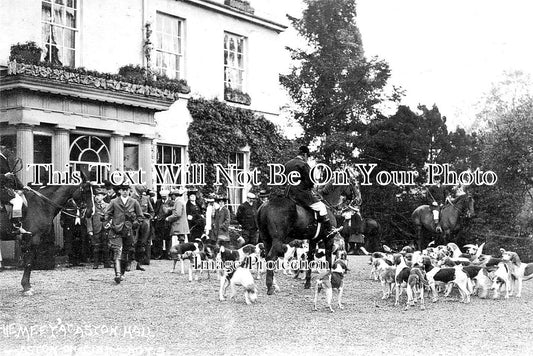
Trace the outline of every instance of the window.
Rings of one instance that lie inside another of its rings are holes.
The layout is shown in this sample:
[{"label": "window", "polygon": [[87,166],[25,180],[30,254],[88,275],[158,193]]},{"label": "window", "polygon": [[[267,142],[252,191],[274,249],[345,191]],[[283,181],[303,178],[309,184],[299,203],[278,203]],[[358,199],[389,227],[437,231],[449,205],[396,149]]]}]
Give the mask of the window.
[{"label": "window", "polygon": [[124,144],[124,170],[127,171],[135,171],[139,169],[139,146],[135,144]]},{"label": "window", "polygon": [[156,38],[155,42],[156,58],[155,67],[159,74],[164,75],[172,79],[183,79],[184,75],[183,70],[183,20],[178,18],[160,13],[156,14]]},{"label": "window", "polygon": [[77,0],[42,0],[42,34],[43,52],[44,60],[53,64],[73,67],[75,64],[75,54],[77,30]]},{"label": "window", "polygon": [[230,88],[244,92],[244,77],[245,73],[244,64],[244,49],[245,39],[244,37],[228,33],[225,33],[224,38],[224,82],[225,88]]},{"label": "window", "polygon": [[[52,136],[39,135],[35,134],[34,137],[33,163],[40,164],[52,164]],[[48,172],[42,168],[40,171],[40,182],[48,182]]]},{"label": "window", "polygon": [[228,184],[228,208],[234,213],[236,213],[238,206],[243,202],[242,198],[243,196],[244,186],[239,184],[237,181],[237,176],[240,172],[244,172],[245,166],[245,152],[236,152],[238,153],[231,154],[228,160],[228,167],[232,166],[233,169],[230,171],[230,175],[234,184],[233,186],[229,181]]},{"label": "window", "polygon": [[[104,164],[110,164],[109,142],[109,138],[84,135],[70,135],[71,139],[70,152],[70,161],[72,170],[82,172],[88,176],[89,180],[93,181],[97,181],[97,168],[93,167],[89,172],[89,164],[99,163]],[[107,179],[107,170],[103,170],[104,174],[103,179]]]},{"label": "window", "polygon": [[[159,167],[159,171],[161,174],[162,181],[158,178],[155,183],[160,187],[163,186],[168,187],[181,185],[182,179],[182,174],[179,166],[182,162],[182,156],[185,150],[184,146],[178,146],[158,144],[157,147],[157,154],[156,163]],[[169,166],[162,166],[167,165]]]}]

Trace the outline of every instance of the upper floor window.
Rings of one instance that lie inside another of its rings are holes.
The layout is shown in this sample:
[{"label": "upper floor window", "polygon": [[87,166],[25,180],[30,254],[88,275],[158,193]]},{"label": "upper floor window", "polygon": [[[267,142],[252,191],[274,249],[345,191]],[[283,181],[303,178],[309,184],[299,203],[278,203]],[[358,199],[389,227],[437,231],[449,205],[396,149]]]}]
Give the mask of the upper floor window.
[{"label": "upper floor window", "polygon": [[225,87],[235,89],[244,92],[243,88],[244,84],[245,68],[245,47],[245,39],[244,37],[228,33],[225,33],[224,38],[224,83]]},{"label": "upper floor window", "polygon": [[160,75],[165,75],[172,79],[183,79],[184,75],[183,70],[183,32],[184,20],[161,13],[157,13],[156,18],[156,38],[155,42],[156,58],[155,66]]},{"label": "upper floor window", "polygon": [[75,66],[76,35],[77,37],[77,20],[78,16],[77,11],[77,0],[42,0],[42,39],[44,60],[57,65],[71,66]]}]

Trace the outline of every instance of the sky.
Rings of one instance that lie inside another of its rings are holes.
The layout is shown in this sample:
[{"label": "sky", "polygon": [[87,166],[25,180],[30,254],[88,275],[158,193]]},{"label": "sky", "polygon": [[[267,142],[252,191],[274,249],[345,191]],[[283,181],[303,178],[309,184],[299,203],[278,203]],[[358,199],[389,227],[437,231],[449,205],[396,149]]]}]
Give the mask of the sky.
[{"label": "sky", "polygon": [[[469,129],[475,116],[475,106],[492,85],[502,79],[503,72],[519,70],[533,74],[533,1],[529,0],[375,0],[357,0],[357,16],[356,21],[362,36],[364,50],[367,57],[377,56],[389,63],[392,75],[388,83],[403,87],[407,91],[402,103],[415,109],[419,103],[430,107],[436,103],[442,115],[447,117],[448,128],[453,130],[458,125]],[[302,3],[298,0],[287,0],[287,13],[297,17],[301,17]],[[299,41],[293,30],[289,29],[283,38],[289,44],[294,45]]]}]

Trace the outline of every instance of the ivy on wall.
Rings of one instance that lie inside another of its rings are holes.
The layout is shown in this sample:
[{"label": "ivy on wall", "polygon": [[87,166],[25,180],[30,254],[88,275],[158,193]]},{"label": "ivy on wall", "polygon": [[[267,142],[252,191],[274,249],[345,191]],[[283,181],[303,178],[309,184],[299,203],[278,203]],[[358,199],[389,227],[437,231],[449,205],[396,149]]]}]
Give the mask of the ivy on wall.
[{"label": "ivy on wall", "polygon": [[[295,143],[288,139],[284,138],[278,127],[262,116],[256,115],[252,110],[233,107],[216,99],[208,100],[201,98],[191,98],[188,102],[188,109],[193,119],[188,129],[189,143],[189,154],[191,163],[204,163],[206,167],[206,184],[205,193],[222,190],[214,188],[215,176],[214,164],[218,163],[227,168],[228,157],[248,145],[250,149],[250,169],[258,168],[261,172],[260,177],[262,189],[266,187],[268,176],[268,163],[284,163],[293,156]],[[224,178],[220,182],[225,183]]]}]

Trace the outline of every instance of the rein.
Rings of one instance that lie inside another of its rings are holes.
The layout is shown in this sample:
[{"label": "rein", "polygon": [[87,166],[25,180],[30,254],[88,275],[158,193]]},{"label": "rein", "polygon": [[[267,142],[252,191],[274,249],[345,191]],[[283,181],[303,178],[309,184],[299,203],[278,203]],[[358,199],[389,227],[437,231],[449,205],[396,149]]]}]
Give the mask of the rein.
[{"label": "rein", "polygon": [[[40,198],[54,207],[61,210],[61,213],[71,217],[77,218],[81,217],[66,211],[70,209],[58,204],[53,201],[52,200],[41,193],[29,187],[24,188],[30,191],[31,191],[35,194]],[[84,209],[80,209],[80,216],[84,214],[81,214],[82,210],[84,213]],[[76,205],[78,204],[74,201]],[[91,191],[92,193],[92,189],[91,187]]]}]

